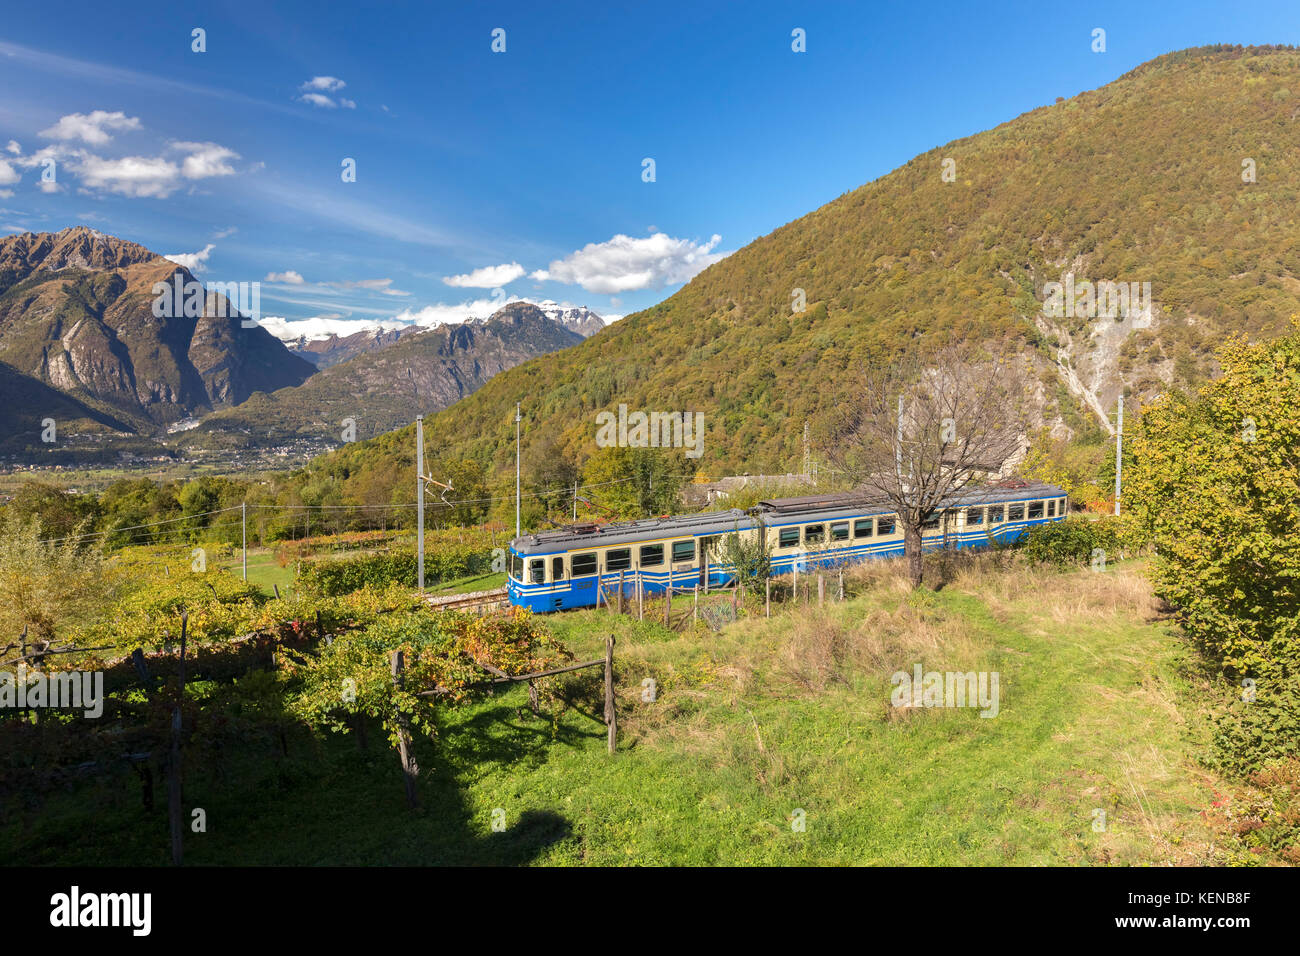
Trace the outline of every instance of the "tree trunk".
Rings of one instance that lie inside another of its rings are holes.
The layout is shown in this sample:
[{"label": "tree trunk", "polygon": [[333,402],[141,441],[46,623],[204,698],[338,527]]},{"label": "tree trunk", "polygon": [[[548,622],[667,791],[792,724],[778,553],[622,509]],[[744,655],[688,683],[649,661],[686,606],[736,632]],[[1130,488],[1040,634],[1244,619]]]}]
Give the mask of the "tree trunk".
[{"label": "tree trunk", "polygon": [[922,562],[922,538],[919,528],[905,528],[905,554],[908,564],[908,571],[911,584],[915,588],[921,586],[923,577]]}]

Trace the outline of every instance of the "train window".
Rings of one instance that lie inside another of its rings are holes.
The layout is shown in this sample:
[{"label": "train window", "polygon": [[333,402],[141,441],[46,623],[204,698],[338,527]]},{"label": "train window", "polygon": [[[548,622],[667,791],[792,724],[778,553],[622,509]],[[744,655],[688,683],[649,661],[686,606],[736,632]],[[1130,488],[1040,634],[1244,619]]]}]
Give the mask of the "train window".
[{"label": "train window", "polygon": [[552,581],[561,581],[564,577],[564,558],[561,556],[555,556],[552,560]]},{"label": "train window", "polygon": [[1067,499],[1063,497],[1058,500],[1058,516],[1064,516],[1067,511]]},{"label": "train window", "polygon": [[622,549],[613,549],[606,552],[606,562],[605,567],[606,571],[617,571],[629,569],[631,565],[631,553],[630,548],[624,548]]},{"label": "train window", "polygon": [[1024,503],[1015,503],[1008,505],[1008,521],[1020,521],[1024,519]]},{"label": "train window", "polygon": [[869,537],[873,536],[874,519],[869,518],[865,519],[859,519],[854,522],[854,538]]},{"label": "train window", "polygon": [[935,513],[921,525],[923,531],[935,530],[939,527],[941,516],[939,513]]},{"label": "train window", "polygon": [[594,574],[597,572],[597,556],[595,552],[585,552],[571,555],[571,572],[573,576],[578,576]]},{"label": "train window", "polygon": [[664,548],[663,544],[653,544],[640,547],[640,566],[645,567],[650,567],[662,565],[664,560]]},{"label": "train window", "polygon": [[693,539],[688,540],[676,541],[672,543],[672,562],[693,561],[695,557],[695,543]]},{"label": "train window", "polygon": [[1029,503],[1027,516],[1030,520],[1043,518],[1043,501],[1036,501]]},{"label": "train window", "polygon": [[824,536],[824,524],[811,524],[804,527],[804,543],[807,544],[821,543]]},{"label": "train window", "polygon": [[779,547],[784,548],[798,546],[800,537],[800,531],[798,527],[788,528],[781,528],[779,532]]},{"label": "train window", "polygon": [[523,580],[524,559],[521,555],[512,552],[511,557],[510,576],[516,580]]},{"label": "train window", "polygon": [[1004,505],[990,505],[988,508],[988,520],[990,524],[1001,523],[1004,519]]},{"label": "train window", "polygon": [[966,522],[967,526],[979,526],[984,524],[984,507],[967,508],[966,515]]},{"label": "train window", "polygon": [[1056,502],[1054,498],[1047,501],[1047,517],[1055,517],[1055,510]]},{"label": "train window", "polygon": [[849,524],[846,520],[845,522],[836,522],[831,525],[831,541],[841,541],[849,539]]},{"label": "train window", "polygon": [[877,535],[882,536],[893,535],[895,532],[895,519],[892,517],[882,517],[877,520]]},{"label": "train window", "polygon": [[545,583],[545,559],[533,559],[529,565],[529,575],[530,583],[535,584],[541,584]]}]

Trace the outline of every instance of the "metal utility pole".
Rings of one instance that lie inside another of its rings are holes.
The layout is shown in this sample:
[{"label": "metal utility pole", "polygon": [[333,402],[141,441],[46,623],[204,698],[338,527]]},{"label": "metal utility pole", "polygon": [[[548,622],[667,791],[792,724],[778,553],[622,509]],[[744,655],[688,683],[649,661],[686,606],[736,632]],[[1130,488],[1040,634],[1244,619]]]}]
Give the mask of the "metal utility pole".
[{"label": "metal utility pole", "polygon": [[242,562],[243,566],[243,582],[247,583],[247,550],[246,527],[246,502],[241,502],[241,533],[243,558]]},{"label": "metal utility pole", "polygon": [[1118,398],[1118,410],[1116,440],[1116,465],[1115,488],[1115,503],[1114,512],[1116,516],[1120,515],[1122,447],[1123,425],[1123,396],[1122,391]]},{"label": "metal utility pole", "polygon": [[520,503],[521,499],[520,484],[520,428],[521,418],[520,403],[517,402],[515,424],[516,422],[516,538],[521,537]]},{"label": "metal utility pole", "polygon": [[417,497],[417,585],[421,592],[424,588],[424,464],[422,416],[416,417]]}]

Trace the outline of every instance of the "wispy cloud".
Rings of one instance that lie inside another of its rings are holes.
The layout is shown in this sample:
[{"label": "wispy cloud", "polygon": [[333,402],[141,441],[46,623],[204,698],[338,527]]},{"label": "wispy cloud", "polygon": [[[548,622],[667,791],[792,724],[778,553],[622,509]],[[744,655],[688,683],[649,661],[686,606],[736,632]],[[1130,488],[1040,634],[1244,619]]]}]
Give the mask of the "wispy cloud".
[{"label": "wispy cloud", "polygon": [[356,109],[356,102],[350,99],[341,97],[336,101],[333,97],[325,94],[336,93],[347,85],[343,80],[332,76],[315,76],[300,85],[298,100],[320,108],[334,109],[340,106],[346,109]]}]

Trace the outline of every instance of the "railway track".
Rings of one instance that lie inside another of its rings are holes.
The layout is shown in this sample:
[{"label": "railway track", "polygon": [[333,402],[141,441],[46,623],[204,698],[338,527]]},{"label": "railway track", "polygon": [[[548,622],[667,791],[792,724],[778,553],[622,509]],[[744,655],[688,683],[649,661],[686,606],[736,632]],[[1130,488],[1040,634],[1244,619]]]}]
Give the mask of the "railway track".
[{"label": "railway track", "polygon": [[479,613],[495,613],[510,607],[506,587],[491,590],[447,595],[426,595],[424,599],[429,606],[436,610],[444,610],[473,611]]}]

